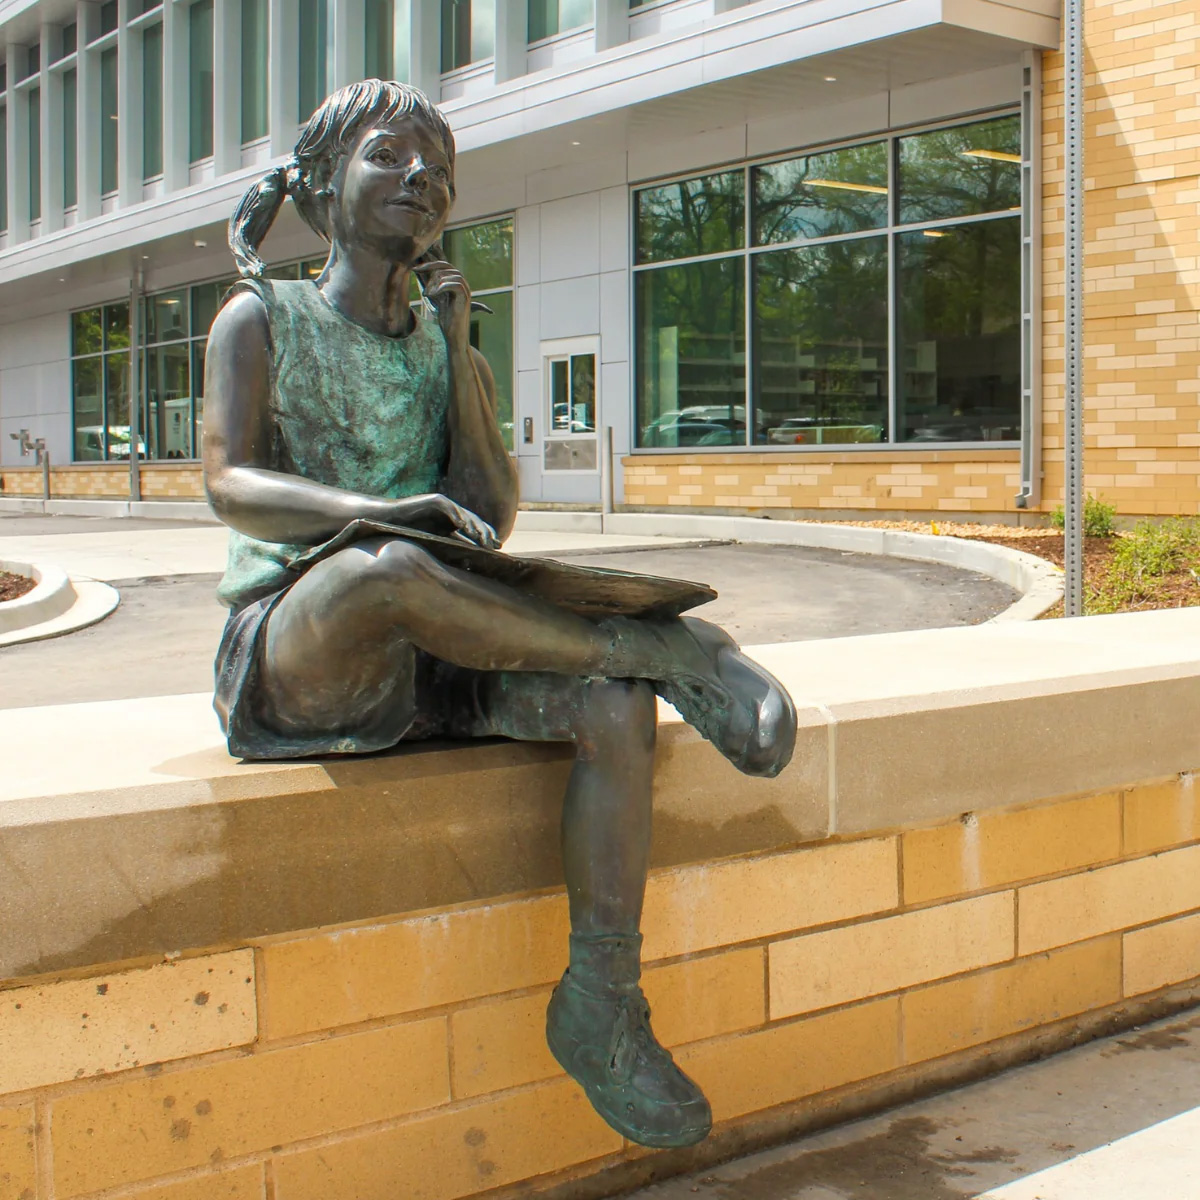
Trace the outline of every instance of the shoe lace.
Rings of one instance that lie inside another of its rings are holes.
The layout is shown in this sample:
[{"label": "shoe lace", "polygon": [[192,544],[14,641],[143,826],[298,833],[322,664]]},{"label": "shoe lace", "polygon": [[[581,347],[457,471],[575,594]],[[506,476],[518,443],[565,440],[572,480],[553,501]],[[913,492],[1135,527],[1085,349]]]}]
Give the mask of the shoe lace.
[{"label": "shoe lace", "polygon": [[640,990],[633,994],[620,996],[617,1001],[617,1010],[609,1046],[608,1065],[609,1072],[615,1083],[626,1084],[631,1080],[640,1062],[650,1063],[670,1057],[655,1038],[649,1024],[650,1008]]}]

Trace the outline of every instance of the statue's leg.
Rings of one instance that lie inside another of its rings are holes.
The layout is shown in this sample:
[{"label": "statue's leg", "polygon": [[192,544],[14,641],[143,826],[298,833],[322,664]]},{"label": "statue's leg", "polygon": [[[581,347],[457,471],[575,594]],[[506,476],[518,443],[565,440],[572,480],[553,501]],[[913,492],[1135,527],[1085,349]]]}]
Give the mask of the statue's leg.
[{"label": "statue's leg", "polygon": [[795,712],[785,690],[720,630],[698,619],[638,620],[616,617],[595,622],[492,580],[446,566],[414,544],[400,539],[372,539],[347,548],[311,568],[292,586],[269,616],[261,678],[274,711],[311,728],[344,727],[361,711],[376,708],[395,677],[397,658],[414,645],[438,660],[481,671],[553,672],[561,675],[652,680],[677,709],[745,773],[775,775],[789,760],[795,736]]},{"label": "statue's leg", "polygon": [[553,996],[547,1014],[547,1039],[559,1063],[580,1083],[598,1112],[619,1132],[637,1143],[659,1147],[691,1145],[705,1137],[711,1125],[711,1112],[702,1092],[679,1068],[651,1031],[649,1010],[640,987],[641,913],[649,855],[656,725],[656,695],[646,682],[513,672],[476,676],[465,732],[535,741],[569,741],[577,750],[562,813],[562,853],[571,917],[570,964]]}]

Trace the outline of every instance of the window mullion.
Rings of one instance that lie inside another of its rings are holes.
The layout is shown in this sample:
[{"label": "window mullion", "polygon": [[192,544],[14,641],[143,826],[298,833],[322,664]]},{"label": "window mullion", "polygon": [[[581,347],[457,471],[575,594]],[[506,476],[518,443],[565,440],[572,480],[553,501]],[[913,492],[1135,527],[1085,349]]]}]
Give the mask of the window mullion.
[{"label": "window mullion", "polygon": [[898,247],[896,224],[899,215],[898,172],[899,139],[893,136],[889,141],[888,168],[889,209],[888,214],[889,226],[887,235],[888,323],[888,444],[898,443],[897,426],[899,410],[900,367],[898,275],[896,258]]}]

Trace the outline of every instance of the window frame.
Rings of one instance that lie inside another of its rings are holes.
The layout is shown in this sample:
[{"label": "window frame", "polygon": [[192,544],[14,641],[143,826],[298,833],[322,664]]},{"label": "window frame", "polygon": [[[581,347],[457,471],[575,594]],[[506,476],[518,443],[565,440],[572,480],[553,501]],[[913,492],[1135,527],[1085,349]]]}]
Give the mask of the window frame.
[{"label": "window frame", "polygon": [[[586,335],[577,337],[543,340],[539,346],[541,385],[542,444],[538,458],[542,473],[547,475],[576,477],[598,475],[601,470],[601,456],[599,450],[599,438],[602,425],[601,410],[601,340],[599,335]],[[571,359],[585,356],[593,357],[593,400],[595,429],[591,432],[554,431],[552,427],[553,397],[551,363],[565,360],[568,365],[568,388],[571,380]],[[595,442],[595,465],[591,467],[552,468],[545,465],[547,443],[578,443]]]},{"label": "window frame", "polygon": [[[639,424],[637,275],[643,272],[703,262],[741,258],[744,274],[745,393],[747,410],[745,441],[728,445],[705,447],[631,447],[632,454],[807,453],[928,453],[932,451],[1021,450],[1023,427],[1016,438],[991,441],[918,442],[897,440],[897,420],[900,410],[897,386],[900,378],[899,311],[897,268],[900,235],[1000,220],[1017,220],[1024,240],[1033,198],[1028,191],[1028,173],[1021,162],[1021,205],[1016,209],[900,224],[899,219],[899,157],[902,138],[1015,117],[1019,121],[1018,134],[1023,154],[1027,141],[1021,124],[1025,118],[1020,100],[986,110],[826,143],[818,143],[755,158],[722,162],[630,185],[627,207],[630,293],[629,305],[631,440],[636,443]],[[758,254],[882,236],[887,238],[888,334],[888,439],[870,443],[800,444],[754,443],[752,414],[758,404],[754,390],[753,259]],[[879,142],[887,145],[888,181],[888,220],[878,228],[837,235],[754,245],[753,169],[757,167]],[[703,176],[740,170],[744,174],[743,245],[739,248],[649,263],[638,263],[637,192]],[[1029,359],[1027,341],[1032,335],[1020,310],[1021,372]],[[1022,295],[1028,288],[1029,254],[1022,257]],[[1023,423],[1025,402],[1021,393],[1017,400],[1017,420]],[[1021,392],[1036,384],[1022,377]]]}]

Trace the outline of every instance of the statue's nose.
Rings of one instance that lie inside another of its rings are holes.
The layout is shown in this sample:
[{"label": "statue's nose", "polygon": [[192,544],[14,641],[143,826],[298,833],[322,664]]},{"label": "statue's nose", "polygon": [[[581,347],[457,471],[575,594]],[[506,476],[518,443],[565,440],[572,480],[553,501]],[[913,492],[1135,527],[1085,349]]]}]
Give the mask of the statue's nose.
[{"label": "statue's nose", "polygon": [[428,183],[428,170],[422,159],[418,157],[412,160],[405,176],[405,184],[413,189],[424,190]]}]

